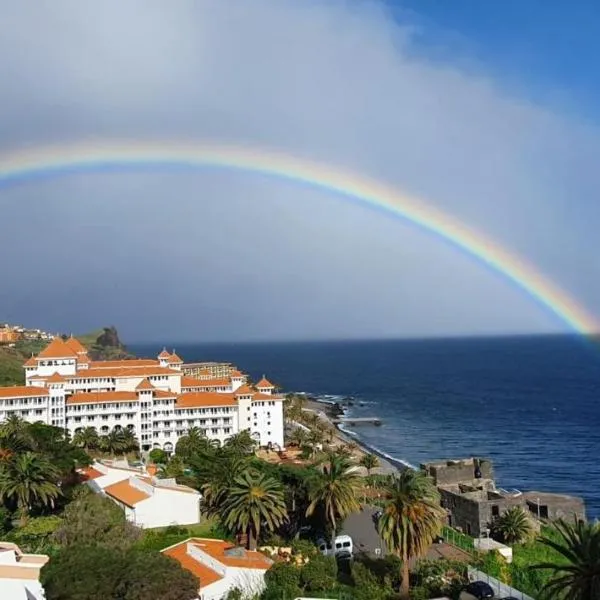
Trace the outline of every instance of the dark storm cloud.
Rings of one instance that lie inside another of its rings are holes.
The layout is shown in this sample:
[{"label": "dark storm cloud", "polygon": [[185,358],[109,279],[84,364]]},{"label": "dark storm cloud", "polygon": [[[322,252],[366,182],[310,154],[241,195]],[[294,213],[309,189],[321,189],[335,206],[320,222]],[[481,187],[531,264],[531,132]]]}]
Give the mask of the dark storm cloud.
[{"label": "dark storm cloud", "polygon": [[[426,62],[411,50],[411,28],[397,25],[376,3],[264,1],[136,1],[91,3],[65,1],[0,2],[4,17],[0,24],[0,144],[2,150],[92,138],[215,139],[275,147],[377,177],[416,194],[513,249],[593,309],[600,301],[600,266],[590,256],[600,212],[596,199],[599,183],[595,161],[599,148],[598,130],[509,94],[480,72]],[[114,321],[131,338],[243,338],[405,335],[554,330],[561,325],[511,285],[443,243],[410,227],[327,194],[240,173],[192,174],[145,173],[80,176],[0,190],[0,206],[5,244],[16,258],[2,267],[9,284],[0,291],[0,316],[44,326],[79,330]]]}]

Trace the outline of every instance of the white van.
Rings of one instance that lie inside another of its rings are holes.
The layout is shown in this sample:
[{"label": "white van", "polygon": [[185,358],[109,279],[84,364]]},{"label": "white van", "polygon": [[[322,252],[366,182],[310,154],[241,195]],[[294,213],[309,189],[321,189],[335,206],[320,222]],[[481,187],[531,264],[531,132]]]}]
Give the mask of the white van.
[{"label": "white van", "polygon": [[321,553],[325,556],[337,556],[343,554],[353,554],[353,545],[352,538],[347,535],[340,535],[335,538],[333,543],[322,538],[317,541],[317,545]]}]

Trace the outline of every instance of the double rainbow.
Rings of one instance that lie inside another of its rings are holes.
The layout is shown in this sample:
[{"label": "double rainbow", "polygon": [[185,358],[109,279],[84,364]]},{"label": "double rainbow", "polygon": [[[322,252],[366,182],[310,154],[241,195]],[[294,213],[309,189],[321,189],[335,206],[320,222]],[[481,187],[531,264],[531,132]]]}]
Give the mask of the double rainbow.
[{"label": "double rainbow", "polygon": [[513,254],[490,239],[468,228],[448,215],[377,181],[326,165],[284,154],[253,147],[204,143],[184,143],[177,141],[145,142],[111,141],[40,147],[0,156],[0,186],[29,182],[36,179],[109,169],[188,168],[223,168],[258,173],[325,190],[392,214],[446,240],[471,255],[484,265],[499,273],[548,309],[571,328],[583,334],[599,333],[600,327],[596,319],[574,300],[521,258]]}]

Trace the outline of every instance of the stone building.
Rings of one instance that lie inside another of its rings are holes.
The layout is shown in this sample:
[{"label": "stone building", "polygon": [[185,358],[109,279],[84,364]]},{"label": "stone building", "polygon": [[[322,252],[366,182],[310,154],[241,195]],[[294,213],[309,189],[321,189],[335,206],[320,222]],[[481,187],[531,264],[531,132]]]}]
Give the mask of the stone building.
[{"label": "stone building", "polygon": [[493,520],[511,508],[519,506],[536,518],[549,521],[560,518],[571,519],[585,519],[585,509],[583,500],[577,497],[539,492],[523,492],[519,490],[508,490],[497,487],[494,478],[492,461],[480,458],[461,459],[422,464],[421,469],[432,478],[441,495],[441,504],[447,511],[449,525],[475,537],[483,536]]}]

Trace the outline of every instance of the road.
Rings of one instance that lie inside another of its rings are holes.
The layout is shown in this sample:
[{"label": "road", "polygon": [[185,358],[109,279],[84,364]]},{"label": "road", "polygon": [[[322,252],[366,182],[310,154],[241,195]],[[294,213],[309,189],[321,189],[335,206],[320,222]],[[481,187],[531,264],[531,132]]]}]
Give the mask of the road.
[{"label": "road", "polygon": [[[354,551],[355,554],[362,552],[376,556],[384,556],[387,552],[384,544],[380,538],[373,520],[373,516],[377,509],[374,507],[366,507],[363,511],[351,514],[345,521],[343,529],[343,533],[348,535],[353,539]],[[435,560],[443,558],[468,562],[473,558],[468,553],[449,544],[445,543],[431,545],[426,556],[427,559]]]}]

